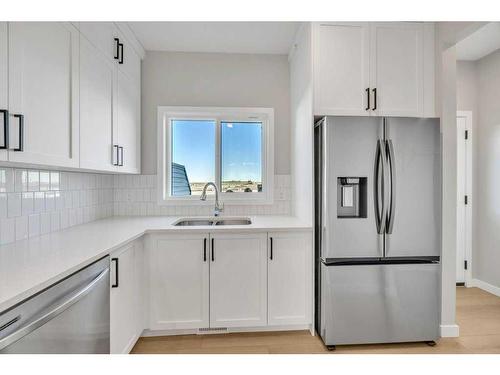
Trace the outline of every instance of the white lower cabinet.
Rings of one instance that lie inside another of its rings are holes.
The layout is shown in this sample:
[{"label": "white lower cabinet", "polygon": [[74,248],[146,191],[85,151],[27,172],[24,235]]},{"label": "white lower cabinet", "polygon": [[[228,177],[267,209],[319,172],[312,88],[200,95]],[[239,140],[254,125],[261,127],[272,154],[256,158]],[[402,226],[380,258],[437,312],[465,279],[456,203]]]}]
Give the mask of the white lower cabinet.
[{"label": "white lower cabinet", "polygon": [[268,322],[270,326],[299,324],[310,324],[312,320],[312,256],[311,237],[310,233],[269,232],[268,282]]},{"label": "white lower cabinet", "polygon": [[208,328],[209,324],[209,286],[208,233],[206,234],[172,235],[151,235],[149,253],[150,315],[150,329],[155,330]]},{"label": "white lower cabinet", "polygon": [[294,327],[310,325],[312,321],[312,241],[310,232],[217,232],[211,233],[167,234],[150,234],[147,239],[149,296],[149,327],[150,331],[183,330],[206,328],[255,328],[267,326],[287,326]]},{"label": "white lower cabinet", "polygon": [[126,353],[130,352],[143,330],[144,323],[143,276],[143,254],[141,241],[134,241],[111,254],[111,275],[110,279],[111,283],[110,302],[110,350],[112,354]]},{"label": "white lower cabinet", "polygon": [[250,327],[267,325],[267,258],[266,233],[224,234],[211,234],[210,297],[210,327]]}]

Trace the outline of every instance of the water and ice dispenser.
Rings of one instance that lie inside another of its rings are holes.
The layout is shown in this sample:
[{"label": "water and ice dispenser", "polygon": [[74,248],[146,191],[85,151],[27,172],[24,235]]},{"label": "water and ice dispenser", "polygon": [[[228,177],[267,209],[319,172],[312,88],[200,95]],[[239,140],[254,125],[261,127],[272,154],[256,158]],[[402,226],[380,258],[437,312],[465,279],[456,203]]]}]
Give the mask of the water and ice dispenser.
[{"label": "water and ice dispenser", "polygon": [[337,182],[337,218],[367,218],[367,177],[338,177]]}]

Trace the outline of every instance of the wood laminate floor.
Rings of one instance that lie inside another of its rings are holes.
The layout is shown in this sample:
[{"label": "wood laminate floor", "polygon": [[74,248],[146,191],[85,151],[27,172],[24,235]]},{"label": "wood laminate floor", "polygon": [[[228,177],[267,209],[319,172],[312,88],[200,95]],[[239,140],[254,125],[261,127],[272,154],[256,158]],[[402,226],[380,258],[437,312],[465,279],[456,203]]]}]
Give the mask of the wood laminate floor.
[{"label": "wood laminate floor", "polygon": [[330,352],[326,349],[318,336],[311,336],[309,331],[270,332],[262,333],[235,333],[216,335],[191,335],[154,337],[140,338],[131,353],[144,354],[148,353],[167,354],[265,354],[269,353],[294,354],[334,353],[343,354],[372,354],[376,353],[391,354],[401,353],[406,354],[440,354],[447,353],[451,354],[480,353],[500,353],[500,298],[477,288],[457,287],[457,321],[460,327],[460,338],[441,338],[435,347],[430,347],[424,343],[338,346],[336,351]]}]

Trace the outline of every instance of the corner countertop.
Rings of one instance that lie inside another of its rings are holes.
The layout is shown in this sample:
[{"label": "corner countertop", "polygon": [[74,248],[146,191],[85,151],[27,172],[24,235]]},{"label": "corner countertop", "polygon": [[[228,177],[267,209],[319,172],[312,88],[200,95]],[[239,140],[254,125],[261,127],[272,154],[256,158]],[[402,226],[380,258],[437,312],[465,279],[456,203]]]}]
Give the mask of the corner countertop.
[{"label": "corner countertop", "polygon": [[292,216],[249,216],[253,224],[242,226],[194,226],[178,227],[171,225],[182,217],[162,216],[150,217],[115,217],[103,219],[80,225],[45,235],[0,246],[0,313],[84,267],[105,256],[127,243],[140,237],[147,233],[158,232],[172,233],[230,231],[245,232],[249,231],[312,230],[311,226]]}]

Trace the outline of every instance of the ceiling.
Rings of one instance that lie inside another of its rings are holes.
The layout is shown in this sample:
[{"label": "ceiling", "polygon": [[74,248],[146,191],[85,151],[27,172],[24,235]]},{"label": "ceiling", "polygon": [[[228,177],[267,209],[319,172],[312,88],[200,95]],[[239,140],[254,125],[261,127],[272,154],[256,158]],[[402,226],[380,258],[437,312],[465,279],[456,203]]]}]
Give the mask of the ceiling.
[{"label": "ceiling", "polygon": [[500,47],[500,22],[491,22],[481,28],[466,38],[456,44],[457,60],[463,60],[474,61],[480,59],[489,54],[499,49]]},{"label": "ceiling", "polygon": [[130,27],[146,50],[161,51],[204,52],[231,53],[269,54],[287,54],[293,41],[296,32],[300,24],[299,22],[129,22]]}]

